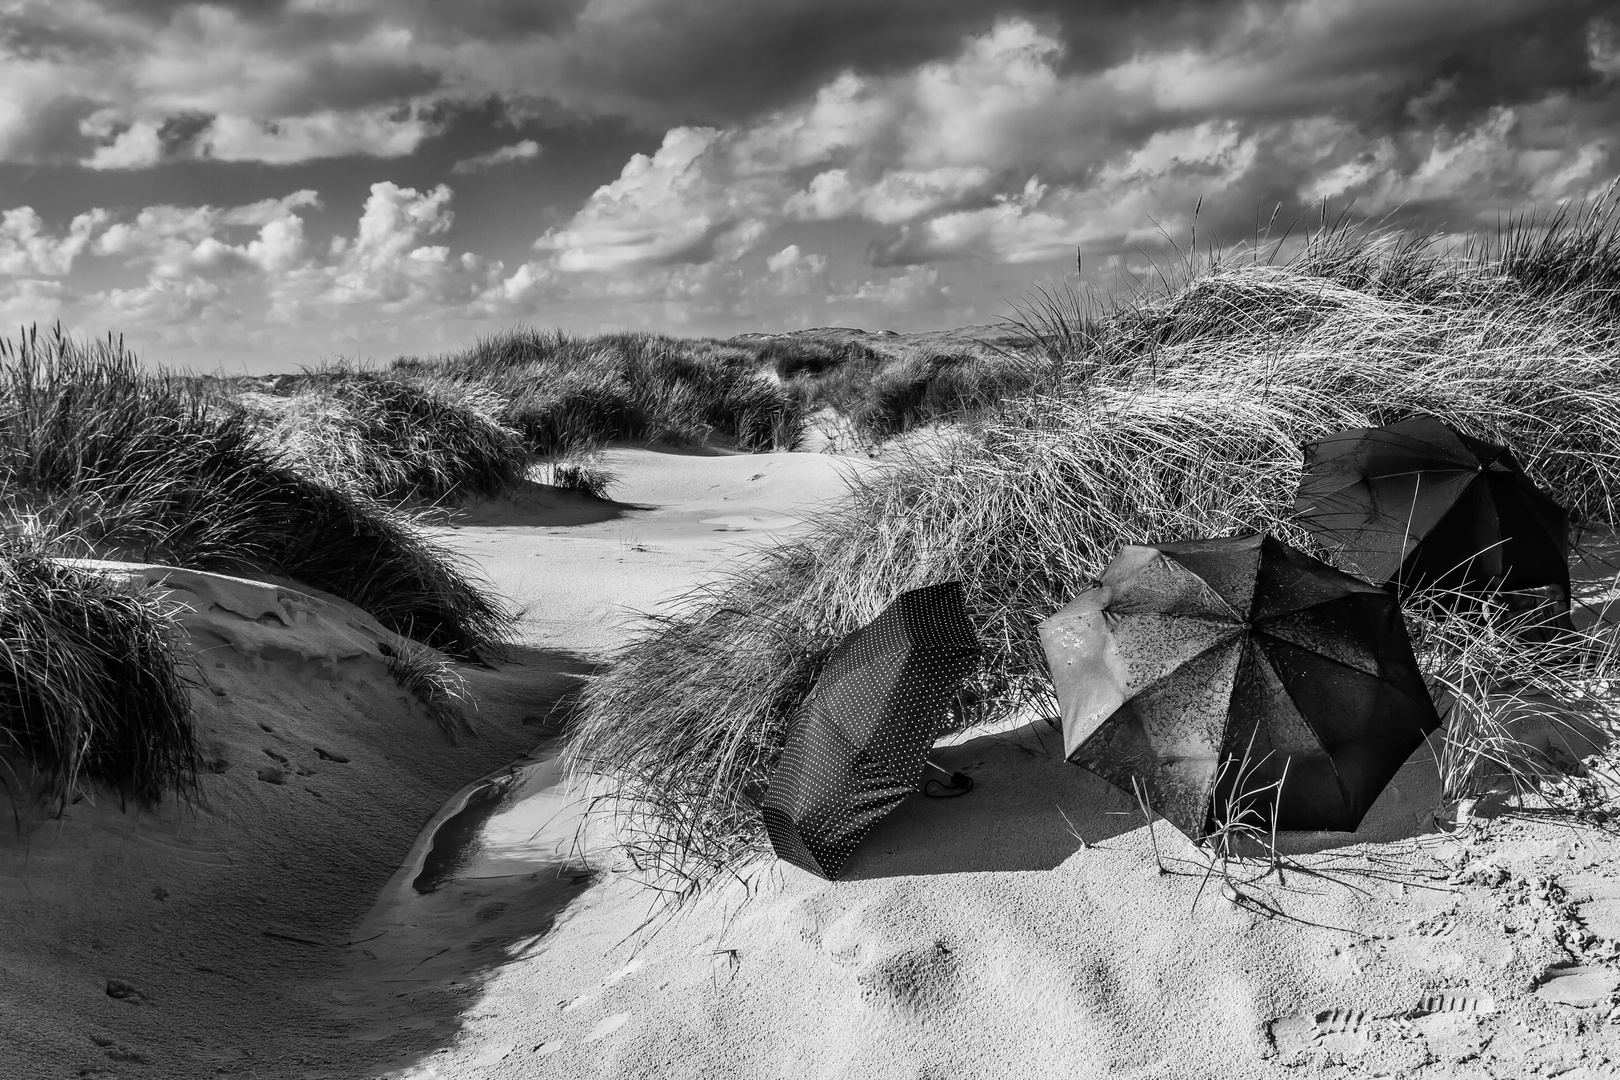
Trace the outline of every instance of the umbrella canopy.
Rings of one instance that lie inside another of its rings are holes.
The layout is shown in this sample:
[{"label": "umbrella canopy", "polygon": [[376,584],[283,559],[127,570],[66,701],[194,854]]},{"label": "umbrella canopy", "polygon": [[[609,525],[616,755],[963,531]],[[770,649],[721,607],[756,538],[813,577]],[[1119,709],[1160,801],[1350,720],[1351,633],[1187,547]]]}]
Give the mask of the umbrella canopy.
[{"label": "umbrella canopy", "polygon": [[1304,524],[1343,555],[1348,563],[1376,583],[1397,585],[1404,593],[1430,586],[1474,592],[1541,592],[1567,612],[1570,591],[1568,513],[1528,479],[1507,448],[1461,434],[1434,418],[1420,417],[1385,427],[1346,430],[1305,446],[1305,468],[1296,499],[1296,512]]},{"label": "umbrella canopy", "polygon": [[975,662],[979,649],[958,581],[901,593],[873,622],[847,636],[829,656],[809,697],[791,724],[783,754],[772,774],[763,807],[764,823],[778,857],[825,878],[835,878],[869,828],[922,785],[927,752],[939,734],[951,700]]},{"label": "umbrella canopy", "polygon": [[1141,783],[1149,803],[1194,841],[1210,835],[1224,817],[1249,810],[1253,821],[1287,829],[1355,829],[1381,789],[1440,721],[1417,667],[1395,596],[1262,534],[1244,537],[1125,547],[1105,570],[1101,583],[1044,621],[1038,629],[1061,705],[1066,757],[1128,792]]}]

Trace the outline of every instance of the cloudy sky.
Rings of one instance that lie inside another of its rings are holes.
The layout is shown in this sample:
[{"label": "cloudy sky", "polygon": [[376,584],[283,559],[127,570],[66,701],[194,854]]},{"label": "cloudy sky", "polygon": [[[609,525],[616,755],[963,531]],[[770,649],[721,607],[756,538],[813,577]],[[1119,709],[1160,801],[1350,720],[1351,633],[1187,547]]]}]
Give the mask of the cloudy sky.
[{"label": "cloudy sky", "polygon": [[519,322],[584,331],[633,328],[709,334],[835,324],[908,330],[997,320],[1019,296],[1082,272],[1108,285],[1187,232],[1200,199],[1199,242],[1244,240],[1281,204],[1286,221],[1314,202],[1455,232],[1494,227],[1501,214],[1592,195],[1620,173],[1620,29],[1611,0],[1140,0],[455,0],[0,0],[0,327],[59,320],[80,333],[121,332],[148,360],[207,369],[286,369],[337,357],[377,360],[442,351]]}]

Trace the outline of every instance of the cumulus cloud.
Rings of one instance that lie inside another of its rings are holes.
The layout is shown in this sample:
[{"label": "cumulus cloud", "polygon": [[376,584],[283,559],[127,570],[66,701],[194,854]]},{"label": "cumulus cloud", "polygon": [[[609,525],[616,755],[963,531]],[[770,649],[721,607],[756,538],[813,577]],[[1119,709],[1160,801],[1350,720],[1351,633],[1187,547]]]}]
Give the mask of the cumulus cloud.
[{"label": "cumulus cloud", "polygon": [[728,148],[714,128],[676,128],[669,131],[655,155],[636,154],[624,167],[618,179],[598,189],[565,228],[549,231],[535,247],[556,252],[559,268],[572,271],[605,271],[643,265],[707,262],[723,255],[734,257],[745,252],[760,235],[776,180],[768,175],[755,184],[724,182],[731,178],[724,157]]},{"label": "cumulus cloud", "polygon": [[[1368,214],[1404,209],[1467,219],[1502,205],[1583,195],[1620,168],[1620,101],[1594,92],[1577,99],[1561,87],[1497,94],[1498,104],[1467,110],[1454,101],[1460,84],[1483,77],[1458,63],[1443,77],[1411,80],[1398,64],[1369,61],[1370,37],[1343,12],[1292,3],[1265,18],[1237,16],[1215,43],[1135,52],[1108,67],[1078,67],[1061,32],[1025,19],[1005,19],[965,41],[955,55],[882,77],[840,73],[803,101],[734,127],[674,127],[655,154],[632,157],[618,178],[597,190],[570,221],[540,237],[561,271],[602,271],[739,259],[783,223],[852,220],[879,227],[869,260],[883,267],[971,257],[1011,265],[1048,261],[1081,251],[1117,253],[1165,231],[1184,229],[1199,198],[1217,209],[1211,225],[1249,224],[1257,207],[1327,198],[1357,202]],[[1569,40],[1540,41],[1543,53],[1573,41],[1589,82],[1588,54],[1607,56],[1573,21]],[[1523,27],[1511,6],[1475,21]],[[1411,24],[1393,7],[1368,1],[1367,11]],[[1345,101],[1383,100],[1379,110],[1340,109]]]},{"label": "cumulus cloud", "polygon": [[[1152,132],[1221,118],[1246,124],[1334,114],[1371,133],[1420,124],[1466,128],[1489,110],[1530,104],[1552,93],[1590,97],[1615,67],[1614,23],[1589,0],[1443,0],[1421,5],[1398,0],[1146,0],[1128,5],[1027,0],[549,0],[218,2],[178,0],[14,0],[0,17],[0,159],[37,160],[71,157],[102,167],[132,167],[183,154],[286,162],[344,154],[396,155],[413,152],[441,124],[445,108],[494,100],[515,116],[541,113],[626,119],[645,128],[747,126],[769,111],[791,110],[848,72],[862,84],[907,78],[922,111],[961,111],[961,155],[981,160],[996,141],[1024,146],[1048,125],[1079,159],[1130,144]],[[1008,73],[975,72],[960,46],[998,23],[1038,27],[1043,53],[1013,60]],[[1030,114],[1019,103],[1061,91],[1086,110],[1066,117]],[[1010,126],[985,126],[1000,111]]]},{"label": "cumulus cloud", "polygon": [[77,215],[62,234],[54,236],[32,207],[24,206],[0,213],[0,275],[41,278],[62,277],[70,273],[75,259],[87,246],[95,229],[107,220],[108,213],[100,209]]},{"label": "cumulus cloud", "polygon": [[[1028,0],[471,0],[452,5],[415,0],[12,0],[0,15],[0,161],[78,163],[95,170],[138,170],[189,158],[291,165],[328,157],[417,158],[409,175],[462,174],[536,158],[542,149],[522,126],[541,118],[588,148],[593,132],[628,132],[645,143],[580,201],[560,206],[536,190],[534,253],[514,268],[456,246],[449,188],[374,183],[351,233],[314,237],[313,193],[242,207],[152,207],[73,222],[15,216],[0,229],[0,265],[17,282],[51,282],[98,258],[125,276],[97,295],[132,318],[206,321],[240,309],[288,325],[305,319],[405,321],[423,313],[525,318],[548,304],[596,304],[694,321],[885,304],[946,318],[967,308],[971,274],[942,264],[1015,267],[998,281],[1070,264],[1077,248],[1095,263],[1184,234],[1201,198],[1200,238],[1243,238],[1272,206],[1328,199],[1373,217],[1392,212],[1464,232],[1507,208],[1582,197],[1620,171],[1620,26],[1591,0],[1335,0],[1147,0],[1129,5]],[[506,146],[452,163],[442,135],[476,111],[511,124]],[[596,167],[589,152],[559,164],[559,173]],[[867,267],[842,265],[864,243]]]},{"label": "cumulus cloud", "polygon": [[63,312],[68,291],[61,281],[30,278],[0,277],[0,326],[10,330],[27,325],[48,325],[57,321]]},{"label": "cumulus cloud", "polygon": [[764,287],[771,296],[778,298],[800,297],[827,292],[828,261],[825,256],[818,253],[804,253],[797,244],[787,246],[766,259],[766,268],[773,277]]},{"label": "cumulus cloud", "polygon": [[377,304],[384,312],[399,311],[421,304],[449,304],[467,302],[486,285],[491,272],[499,272],[471,252],[453,256],[448,246],[426,242],[449,231],[454,217],[449,208],[451,189],[443,184],[426,193],[384,182],[372,185],[354,239],[339,237],[332,243],[329,281],[315,301],[339,304]]},{"label": "cumulus cloud", "polygon": [[874,305],[889,313],[906,313],[932,308],[943,308],[950,302],[952,291],[950,287],[939,283],[939,270],[931,266],[912,266],[889,278],[870,280],[861,283],[850,291],[833,295],[830,300]]},{"label": "cumulus cloud", "polygon": [[307,236],[305,215],[321,203],[312,189],[230,207],[154,205],[123,216],[101,208],[80,215],[55,232],[28,206],[0,213],[0,273],[16,279],[0,283],[0,298],[9,312],[31,304],[49,316],[60,310],[68,293],[45,279],[68,275],[76,259],[94,257],[136,279],[72,297],[82,310],[126,329],[221,324],[247,319],[281,323],[340,316],[385,317],[406,313],[418,318],[486,311],[485,296],[505,290],[515,298],[532,294],[533,271],[521,271],[503,282],[501,264],[438,242],[452,229],[451,190],[443,184],[425,192],[383,181],[372,187],[351,235],[340,233],[319,244]]},{"label": "cumulus cloud", "polygon": [[487,153],[459,160],[451,168],[452,173],[460,174],[476,172],[506,164],[537,159],[541,152],[541,147],[535,140],[526,139],[517,143],[504,146]]}]

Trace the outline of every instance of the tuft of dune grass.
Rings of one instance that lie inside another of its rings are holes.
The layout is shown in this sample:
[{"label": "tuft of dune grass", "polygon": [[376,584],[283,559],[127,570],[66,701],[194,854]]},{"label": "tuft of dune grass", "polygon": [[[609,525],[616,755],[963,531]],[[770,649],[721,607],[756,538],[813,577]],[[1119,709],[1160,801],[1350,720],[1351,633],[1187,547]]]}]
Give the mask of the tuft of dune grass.
[{"label": "tuft of dune grass", "polygon": [[431,373],[449,380],[485,387],[501,401],[500,421],[520,432],[536,455],[553,456],[592,448],[612,440],[699,443],[718,437],[747,450],[792,449],[800,437],[804,420],[798,400],[763,370],[751,351],[704,339],[684,340],[642,333],[613,334],[590,339],[520,328],[486,338],[464,352],[433,361],[407,360],[395,364],[396,370],[415,375]]},{"label": "tuft of dune grass", "polygon": [[1004,399],[1030,391],[1040,375],[1022,354],[988,347],[941,349],[928,346],[902,346],[883,352],[851,342],[844,345],[853,355],[837,364],[822,361],[823,343],[809,339],[789,352],[786,345],[775,344],[777,370],[792,372],[787,385],[798,396],[807,415],[828,407],[845,416],[866,444],[874,448],[915,429],[935,423],[964,421],[993,411]]},{"label": "tuft of dune grass", "polygon": [[619,478],[603,461],[601,451],[583,452],[576,451],[552,458],[541,464],[538,474],[544,483],[598,500],[608,500],[611,487]]},{"label": "tuft of dune grass", "polygon": [[455,742],[459,733],[469,733],[474,730],[465,717],[462,706],[471,699],[465,681],[452,663],[440,655],[415,643],[408,643],[401,650],[387,646],[384,650],[389,674],[401,688],[418,700],[448,740]]},{"label": "tuft of dune grass", "polygon": [[266,447],[249,413],[224,407],[197,382],[145,373],[120,343],[79,344],[58,332],[0,345],[0,523],[11,532],[30,532],[78,552],[226,572],[264,572],[284,576],[353,602],[389,628],[457,656],[471,657],[499,647],[512,625],[512,616],[477,583],[464,559],[430,540],[418,516],[313,477]]},{"label": "tuft of dune grass", "polygon": [[1613,215],[1586,213],[1505,232],[1491,249],[1442,250],[1425,237],[1330,228],[1311,236],[1297,255],[1280,265],[1253,252],[1188,269],[1180,281],[1091,316],[1079,300],[1058,298],[1034,309],[1033,390],[986,418],[864,480],[810,532],[758,554],[751,562],[671,605],[586,688],[574,720],[573,766],[607,773],[619,782],[622,844],[638,865],[684,894],[768,847],[755,809],[792,717],[831,647],[906,589],[961,578],[986,653],[983,667],[954,712],[958,727],[1028,713],[1057,716],[1035,626],[1094,580],[1121,545],[1268,530],[1294,545],[1325,555],[1290,516],[1305,442],[1340,429],[1432,414],[1470,434],[1511,445],[1529,474],[1582,518],[1613,523],[1620,486],[1620,385],[1612,293],[1620,252]]},{"label": "tuft of dune grass", "polygon": [[241,399],[268,444],[303,472],[335,487],[387,502],[437,502],[474,496],[495,497],[514,489],[522,480],[531,456],[521,434],[497,419],[503,404],[492,390],[430,374],[405,378],[338,366],[307,372],[289,382],[289,396],[252,395]]},{"label": "tuft of dune grass", "polygon": [[134,590],[105,575],[79,569],[55,559],[37,545],[9,540],[0,545],[0,765],[13,783],[20,777],[3,763],[24,761],[44,778],[43,790],[11,791],[13,798],[38,795],[59,803],[75,794],[85,779],[99,780],[142,803],[156,803],[167,791],[187,792],[194,782],[197,760],[189,692],[173,648],[173,611],[145,590]]}]

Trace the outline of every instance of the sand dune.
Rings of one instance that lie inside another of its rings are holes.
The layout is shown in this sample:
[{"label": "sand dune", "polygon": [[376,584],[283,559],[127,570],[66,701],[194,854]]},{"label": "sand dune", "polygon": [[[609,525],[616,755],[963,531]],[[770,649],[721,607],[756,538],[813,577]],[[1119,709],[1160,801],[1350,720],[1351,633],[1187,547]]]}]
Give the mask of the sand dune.
[{"label": "sand dune", "polygon": [[[0,967],[7,978],[0,1076],[516,1077],[990,1077],[1609,1076],[1619,1058],[1620,838],[1482,804],[1480,823],[1442,830],[1433,762],[1420,752],[1379,800],[1361,834],[1298,834],[1281,877],[1250,867],[1205,879],[1206,859],[1162,822],[1150,830],[1133,801],[1059,757],[1053,735],[1038,724],[950,740],[935,755],[978,780],[969,797],[909,802],[877,828],[836,884],[772,862],[645,927],[657,903],[589,833],[576,849],[582,807],[564,797],[545,720],[579,673],[626,638],[635,614],[690,587],[771,534],[800,529],[863,463],[811,454],[705,456],[623,448],[608,455],[621,480],[608,504],[537,486],[471,510],[442,534],[525,609],[522,646],[500,670],[462,669],[478,701],[471,736],[453,746],[389,676],[383,648],[400,642],[355,608],[287,586],[144,566],[106,565],[104,571],[161,581],[179,603],[205,679],[196,694],[210,764],[197,806],[136,814],[107,799],[79,802],[0,847]],[[1587,595],[1606,603],[1601,569],[1589,569]]]}]

